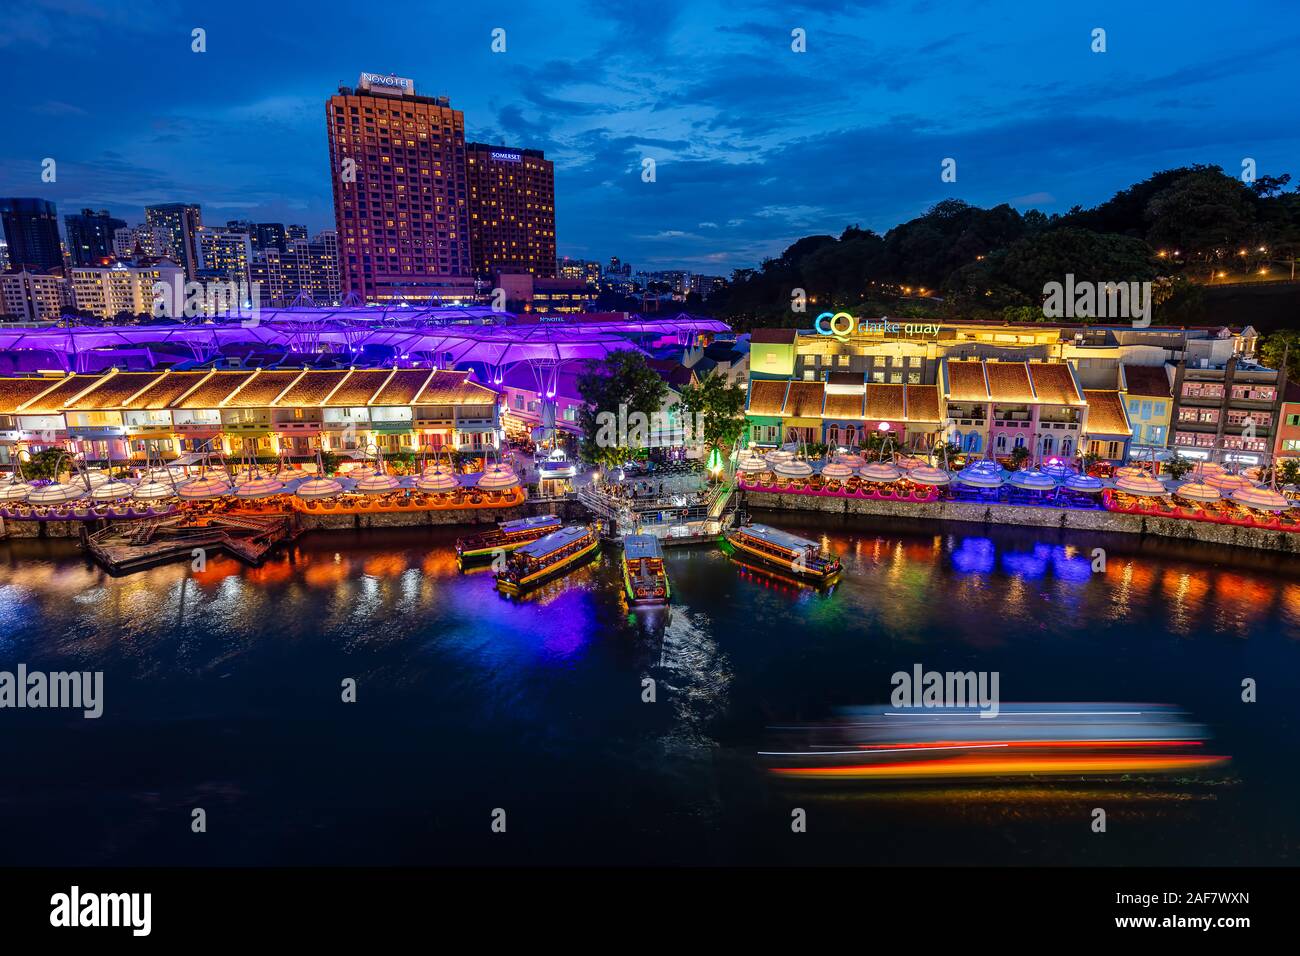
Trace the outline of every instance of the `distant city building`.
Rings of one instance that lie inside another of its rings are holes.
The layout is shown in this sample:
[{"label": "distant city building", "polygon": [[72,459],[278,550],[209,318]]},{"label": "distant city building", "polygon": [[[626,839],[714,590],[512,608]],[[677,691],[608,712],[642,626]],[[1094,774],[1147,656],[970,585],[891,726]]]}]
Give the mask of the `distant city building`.
[{"label": "distant city building", "polygon": [[187,278],[194,279],[202,267],[200,236],[202,229],[201,210],[197,204],[169,203],[146,207],[146,226],[151,229],[164,229],[167,237],[167,248],[163,250],[154,249],[146,253],[152,255],[166,255],[182,267]]},{"label": "distant city building", "polygon": [[466,145],[466,168],[469,193],[469,220],[472,263],[475,275],[486,277],[499,268],[527,272],[540,277],[555,277],[556,248],[553,164],[538,150],[471,143]]},{"label": "distant city building", "polygon": [[288,239],[285,228],[282,223],[256,223],[251,230],[251,239],[253,248],[258,251],[262,251],[273,248],[283,252],[286,248],[286,244]]},{"label": "distant city building", "polygon": [[448,98],[417,95],[411,79],[363,73],[356,88],[341,87],[326,103],[331,175],[344,288],[359,293],[366,302],[469,302],[474,294],[470,249],[463,113],[450,107]]},{"label": "distant city building", "polygon": [[689,291],[706,298],[726,285],[726,280],[720,276],[692,274],[690,278]]},{"label": "distant city building", "polygon": [[9,267],[8,244],[4,241],[0,239],[0,272],[6,271]]},{"label": "distant city building", "polygon": [[1300,458],[1300,382],[1288,382],[1279,411],[1279,424],[1274,452],[1275,459]]},{"label": "distant city building", "polygon": [[183,270],[168,259],[154,261],[140,263],[119,261],[109,265],[74,267],[70,270],[70,287],[72,302],[77,309],[103,319],[112,319],[121,316],[138,317],[152,315],[155,298],[155,283],[161,282],[174,289],[177,280],[183,281]]},{"label": "distant city building", "polygon": [[95,265],[116,255],[114,246],[116,231],[126,227],[126,221],[110,216],[107,210],[82,209],[80,214],[65,215],[65,234],[70,261],[73,266]]},{"label": "distant city building", "polygon": [[12,269],[28,269],[38,273],[62,267],[63,259],[55,205],[47,200],[35,198],[0,198],[0,222],[3,226],[3,234],[8,247],[9,264]]},{"label": "distant city building", "polygon": [[261,306],[287,306],[302,293],[306,293],[318,305],[338,305],[343,297],[338,250],[337,234],[331,230],[320,232],[313,240],[290,240],[284,253],[274,249],[255,255],[250,266],[250,280],[258,285]]},{"label": "distant city building", "polygon": [[60,270],[45,272],[20,270],[0,273],[0,313],[14,320],[22,322],[56,322],[70,304],[67,283]]},{"label": "distant city building", "polygon": [[305,225],[291,224],[284,228],[287,241],[308,241],[308,231]]},{"label": "distant city building", "polygon": [[604,269],[599,261],[591,260],[574,260],[566,257],[558,262],[557,277],[571,279],[580,279],[594,286],[599,286]]},{"label": "distant city building", "polygon": [[154,227],[141,224],[133,227],[115,229],[113,250],[116,258],[128,259],[138,255],[153,257],[170,256],[170,232],[162,226]]},{"label": "distant city building", "polygon": [[204,230],[200,235],[201,271],[203,277],[235,282],[247,282],[249,278],[249,267],[253,257],[253,245],[249,233],[221,230]]}]

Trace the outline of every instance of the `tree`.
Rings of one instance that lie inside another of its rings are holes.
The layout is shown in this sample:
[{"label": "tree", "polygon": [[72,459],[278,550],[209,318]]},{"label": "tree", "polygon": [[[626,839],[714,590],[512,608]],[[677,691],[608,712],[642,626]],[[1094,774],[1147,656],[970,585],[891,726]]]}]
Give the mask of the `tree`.
[{"label": "tree", "polygon": [[1280,329],[1263,337],[1260,341],[1258,348],[1261,361],[1269,367],[1280,370],[1285,363],[1288,379],[1300,378],[1300,331],[1292,329]]},{"label": "tree", "polygon": [[1030,453],[1028,448],[1022,445],[1018,445],[1012,448],[1010,456],[1013,465],[1013,469],[1020,469],[1030,457]]},{"label": "tree", "polygon": [[746,429],[744,410],[746,394],[740,387],[729,383],[720,374],[712,373],[697,385],[685,385],[680,392],[680,408],[693,419],[692,437],[702,443],[707,452],[717,451],[724,455],[728,455]]},{"label": "tree", "polygon": [[25,477],[30,480],[47,479],[58,479],[58,474],[66,469],[70,471],[70,462],[62,449],[56,448],[46,448],[32,455],[21,464],[22,471]]},{"label": "tree", "polygon": [[1194,463],[1183,457],[1176,450],[1174,456],[1164,463],[1164,468],[1171,478],[1176,481],[1181,480],[1189,472],[1193,469]]},{"label": "tree", "polygon": [[1277,465],[1277,471],[1279,483],[1285,486],[1294,486],[1300,483],[1300,460],[1293,458],[1283,458]]},{"label": "tree", "polygon": [[580,455],[585,461],[602,466],[615,466],[627,461],[634,449],[645,447],[642,435],[638,434],[636,413],[648,424],[658,420],[654,417],[661,413],[668,394],[668,386],[648,364],[644,353],[632,350],[614,352],[602,360],[590,360],[576,383],[584,404],[579,411],[578,419],[582,432]]}]

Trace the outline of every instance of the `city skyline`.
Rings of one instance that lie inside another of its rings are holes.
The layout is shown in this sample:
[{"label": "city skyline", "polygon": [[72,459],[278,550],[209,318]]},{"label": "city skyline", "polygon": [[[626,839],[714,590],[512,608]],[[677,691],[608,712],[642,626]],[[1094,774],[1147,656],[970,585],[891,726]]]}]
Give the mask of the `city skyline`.
[{"label": "city skyline", "polygon": [[[423,93],[446,96],[466,116],[466,139],[542,150],[555,165],[558,256],[601,260],[617,255],[643,268],[722,273],[756,264],[798,237],[855,224],[883,231],[946,198],[1059,212],[1097,202],[1155,170],[1194,162],[1218,163],[1231,173],[1250,157],[1262,175],[1283,173],[1300,139],[1264,91],[1282,88],[1292,35],[1260,39],[1246,17],[1205,28],[1191,19],[1107,5],[1088,15],[1038,10],[989,18],[974,11],[949,13],[943,30],[922,38],[912,25],[925,15],[925,3],[839,4],[828,14],[805,6],[761,8],[741,21],[715,7],[662,5],[653,32],[635,9],[592,5],[566,13],[508,11],[486,18],[455,11],[439,16],[439,69],[430,63],[429,30],[390,28],[430,14],[398,3],[382,20],[349,19],[345,45],[326,32],[339,20],[326,15],[276,30],[278,55],[271,57],[247,28],[247,10],[232,8],[189,14],[134,5],[57,20],[63,69],[47,69],[58,5],[41,2],[12,15],[1,73],[16,87],[21,76],[44,75],[38,91],[13,113],[0,164],[0,195],[49,198],[63,213],[101,207],[134,223],[150,203],[198,202],[209,219],[302,222],[314,233],[333,224],[323,108],[333,91],[366,70],[412,77]],[[192,78],[160,97],[157,74]],[[1107,28],[1107,53],[1090,52],[1090,31]],[[111,110],[95,76],[114,68]],[[941,160],[957,159],[957,182],[940,181]],[[205,29],[206,53],[191,53],[191,30]],[[806,30],[808,53],[793,53],[790,33]],[[41,182],[44,158],[59,162],[56,182]],[[641,181],[643,158],[656,159],[655,182]],[[1207,109],[1232,117],[1211,127],[1199,121]],[[505,29],[505,53],[490,50],[495,28]],[[125,72],[114,64],[147,62],[157,69]]]}]

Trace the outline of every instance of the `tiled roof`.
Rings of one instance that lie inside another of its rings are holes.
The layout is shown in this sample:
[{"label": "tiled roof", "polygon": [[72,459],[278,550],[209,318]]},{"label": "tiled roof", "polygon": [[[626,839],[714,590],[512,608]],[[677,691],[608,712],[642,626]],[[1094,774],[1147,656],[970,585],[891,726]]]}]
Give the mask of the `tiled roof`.
[{"label": "tiled roof", "polygon": [[1124,409],[1117,390],[1084,390],[1083,395],[1088,404],[1087,423],[1086,433],[1090,435],[1102,434],[1127,436],[1131,434]]},{"label": "tiled roof", "polygon": [[276,407],[319,406],[334,388],[340,384],[348,374],[348,370],[308,370],[290,389],[287,393],[276,402]]},{"label": "tiled roof", "polygon": [[946,361],[948,380],[948,400],[957,402],[974,401],[987,401],[989,397],[984,375],[984,363],[976,361]]},{"label": "tiled roof", "polygon": [[277,396],[295,382],[304,372],[300,370],[264,370],[259,372],[236,394],[223,407],[237,408],[270,407]]},{"label": "tiled roof", "polygon": [[435,404],[490,404],[496,401],[497,393],[484,385],[470,380],[468,371],[439,370],[428,382],[412,404],[428,405]]},{"label": "tiled roof", "polygon": [[904,419],[904,384],[879,384],[873,383],[866,386],[866,418],[870,420],[887,421],[900,421]]},{"label": "tiled roof", "polygon": [[1038,402],[1047,404],[1078,405],[1082,400],[1076,384],[1068,366],[1064,363],[1029,362],[1028,367]]},{"label": "tiled roof", "polygon": [[172,403],[171,407],[179,409],[212,409],[219,408],[224,400],[230,397],[242,385],[248,382],[254,373],[250,371],[214,371],[212,375],[190,393]]},{"label": "tiled roof", "polygon": [[94,411],[120,408],[133,396],[161,380],[163,376],[161,372],[123,372],[123,373],[104,375],[99,385],[77,399],[74,405],[69,406],[70,410],[81,411]]},{"label": "tiled roof", "polygon": [[74,375],[62,379],[56,387],[42,395],[29,400],[27,404],[18,410],[24,415],[53,414],[60,412],[74,397],[101,379],[99,375]]},{"label": "tiled roof", "polygon": [[1170,398],[1172,394],[1169,379],[1164,366],[1146,366],[1124,364],[1123,369],[1127,390],[1130,395],[1165,398]]},{"label": "tiled roof", "polygon": [[1008,402],[1034,402],[1034,397],[1025,363],[1019,362],[984,362],[988,381],[990,397],[995,401]]},{"label": "tiled roof", "polygon": [[126,402],[122,408],[130,410],[159,410],[167,408],[175,401],[209,375],[209,371],[185,371],[181,372],[167,372],[151,387],[145,392]]},{"label": "tiled roof", "polygon": [[752,380],[749,387],[748,400],[748,413],[754,415],[777,416],[781,415],[788,383],[786,380]]},{"label": "tiled roof", "polygon": [[792,381],[786,399],[784,415],[788,417],[821,417],[824,401],[824,385],[820,382],[814,382]]},{"label": "tiled roof", "polygon": [[397,371],[374,399],[373,405],[410,405],[434,372],[429,369],[406,369]]},{"label": "tiled roof", "polygon": [[827,418],[838,419],[861,420],[863,412],[864,394],[860,392],[850,393],[839,393],[827,391],[823,416]]},{"label": "tiled roof", "polygon": [[12,414],[20,405],[31,400],[43,392],[52,388],[61,380],[51,377],[42,378],[0,378],[0,414]]},{"label": "tiled roof", "polygon": [[914,422],[939,422],[941,418],[940,412],[939,389],[937,385],[907,385],[905,390],[907,420]]},{"label": "tiled roof", "polygon": [[384,384],[392,373],[392,369],[368,370],[357,369],[352,371],[343,383],[324,403],[332,407],[355,406],[365,406]]}]

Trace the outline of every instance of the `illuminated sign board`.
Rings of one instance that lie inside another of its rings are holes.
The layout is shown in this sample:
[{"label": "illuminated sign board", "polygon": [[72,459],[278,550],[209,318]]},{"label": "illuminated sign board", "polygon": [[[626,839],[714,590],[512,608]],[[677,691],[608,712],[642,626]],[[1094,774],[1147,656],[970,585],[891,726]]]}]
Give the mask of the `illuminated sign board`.
[{"label": "illuminated sign board", "polygon": [[522,153],[517,151],[492,149],[489,154],[491,160],[516,163],[522,162]]},{"label": "illuminated sign board", "polygon": [[846,341],[853,333],[886,335],[893,334],[911,337],[918,336],[937,336],[940,330],[939,324],[909,322],[901,323],[884,318],[878,321],[855,317],[845,312],[823,312],[817,318],[814,324],[814,329],[818,334],[832,336],[841,341]]},{"label": "illuminated sign board", "polygon": [[414,95],[414,82],[411,78],[398,77],[391,74],[362,73],[358,84],[361,89],[374,92],[389,93],[401,95]]}]

